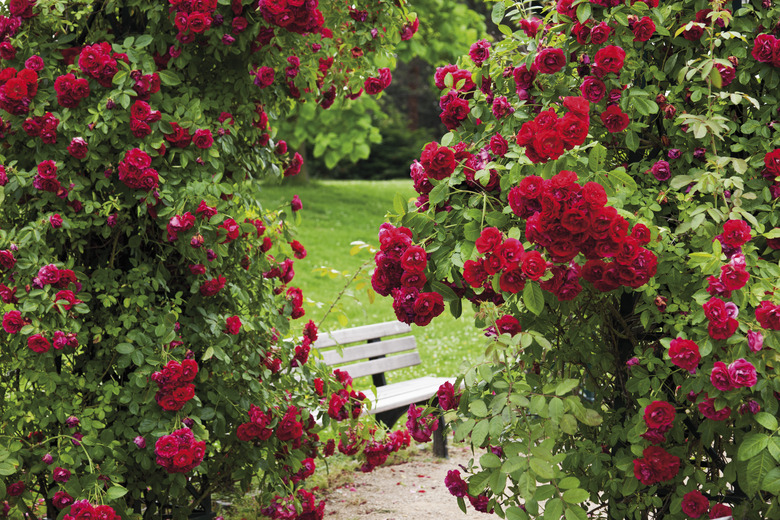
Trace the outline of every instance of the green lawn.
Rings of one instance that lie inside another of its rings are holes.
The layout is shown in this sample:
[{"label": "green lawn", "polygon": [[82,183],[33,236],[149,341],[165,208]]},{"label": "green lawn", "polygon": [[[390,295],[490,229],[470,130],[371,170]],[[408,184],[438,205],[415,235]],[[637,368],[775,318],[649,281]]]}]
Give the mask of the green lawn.
[{"label": "green lawn", "polygon": [[[351,256],[352,242],[361,241],[378,247],[377,233],[387,211],[391,208],[396,192],[407,198],[415,197],[411,180],[391,180],[387,181],[313,181],[309,184],[284,184],[280,186],[264,186],[261,199],[265,207],[270,208],[288,204],[295,194],[299,195],[303,203],[302,218],[297,238],[307,249],[307,258],[295,261],[295,277],[292,284],[301,287],[306,301],[306,315],[301,321],[311,319],[319,323],[336,297],[345,287],[349,279],[363,264],[369,262],[361,278],[347,288],[338,306],[325,319],[321,330],[330,330],[361,325],[395,319],[391,298],[377,297],[373,303],[369,302],[365,288],[357,289],[361,281],[368,287],[371,283],[368,276],[373,266],[373,256],[365,249]],[[484,338],[481,331],[473,327],[473,313],[467,303],[463,315],[458,321],[445,312],[426,327],[413,327],[422,361],[420,366],[387,374],[389,383],[424,375],[452,376],[457,374],[464,361],[475,362],[483,350]],[[320,268],[327,270],[332,276],[322,276]]]}]

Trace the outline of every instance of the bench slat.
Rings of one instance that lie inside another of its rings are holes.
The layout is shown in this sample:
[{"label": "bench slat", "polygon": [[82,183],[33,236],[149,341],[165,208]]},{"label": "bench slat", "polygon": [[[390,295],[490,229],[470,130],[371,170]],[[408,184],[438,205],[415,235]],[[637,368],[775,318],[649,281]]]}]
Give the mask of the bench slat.
[{"label": "bench slat", "polygon": [[412,336],[407,337],[398,338],[372,343],[344,348],[341,355],[334,349],[322,353],[323,361],[328,365],[335,365],[341,363],[351,362],[378,356],[416,349],[416,339]]},{"label": "bench slat", "polygon": [[350,376],[354,378],[381,373],[402,368],[414,366],[421,363],[419,353],[416,351],[410,353],[358,363],[352,365],[348,365],[342,368],[348,372]]},{"label": "bench slat", "polygon": [[411,404],[426,401],[436,394],[439,387],[443,384],[448,381],[454,384],[455,378],[447,378],[427,376],[416,379],[395,383],[377,388],[378,397],[374,395],[371,391],[364,391],[368,400],[372,402],[372,409],[364,412],[370,414],[377,414],[386,411],[402,407],[407,407]]},{"label": "bench slat", "polygon": [[323,333],[313,345],[316,348],[320,349],[338,345],[343,345],[356,342],[403,334],[411,332],[411,326],[398,321],[394,321],[368,325],[335,331],[328,333]]}]

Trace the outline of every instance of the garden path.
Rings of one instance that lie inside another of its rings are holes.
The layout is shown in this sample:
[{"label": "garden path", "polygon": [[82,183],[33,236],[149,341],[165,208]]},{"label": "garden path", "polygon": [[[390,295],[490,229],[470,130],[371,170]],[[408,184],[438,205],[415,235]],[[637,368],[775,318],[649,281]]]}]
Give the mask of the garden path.
[{"label": "garden path", "polygon": [[[448,491],[444,484],[444,479],[448,471],[467,464],[470,458],[470,450],[462,445],[449,447],[449,459],[438,459],[433,456],[429,444],[425,450],[417,450],[413,445],[413,453],[408,461],[400,464],[379,467],[369,474],[355,473],[354,482],[334,489],[328,493],[325,520],[462,520],[468,517],[460,509],[455,498]],[[469,507],[468,518],[480,514]]]}]

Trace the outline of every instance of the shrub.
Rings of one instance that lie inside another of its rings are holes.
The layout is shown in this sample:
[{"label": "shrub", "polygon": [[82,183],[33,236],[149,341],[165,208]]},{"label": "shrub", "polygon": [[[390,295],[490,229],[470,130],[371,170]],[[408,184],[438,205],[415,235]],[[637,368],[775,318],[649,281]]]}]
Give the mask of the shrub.
[{"label": "shrub", "polygon": [[780,447],[776,435],[780,381],[777,371],[779,317],[777,252],[778,140],[774,91],[778,84],[776,24],[778,9],[769,2],[724,4],[684,1],[559,2],[539,19],[528,18],[511,2],[496,2],[491,15],[505,38],[496,42],[476,42],[469,57],[436,71],[436,81],[442,92],[442,118],[451,131],[427,146],[410,170],[420,197],[413,206],[397,201],[394,221],[380,230],[382,246],[373,280],[376,291],[392,297],[400,320],[423,324],[444,309],[435,296],[459,316],[463,298],[478,306],[477,323],[491,337],[484,362],[463,374],[463,395],[451,416],[456,440],[468,440],[477,453],[466,475],[451,473],[447,484],[465,510],[465,497],[478,509],[509,518],[714,518],[733,513],[735,518],[775,518],[778,506]]},{"label": "shrub", "polygon": [[[348,51],[357,45],[386,58],[407,20],[403,2],[251,2],[246,0],[82,2],[11,0],[0,17],[0,109],[0,186],[0,272],[5,337],[0,354],[0,424],[0,499],[8,499],[3,514],[58,517],[60,508],[77,518],[106,514],[155,516],[164,505],[183,517],[212,492],[245,491],[256,474],[262,478],[260,502],[282,504],[287,518],[322,511],[309,494],[296,489],[314,469],[313,459],[334,450],[319,440],[318,431],[334,422],[325,412],[331,395],[344,395],[337,433],[350,430],[357,453],[371,436],[371,428],[355,429],[362,404],[350,384],[309,361],[309,350],[318,333],[313,323],[291,328],[291,320],[304,318],[301,291],[293,286],[294,260],[306,253],[293,239],[291,222],[302,204],[296,197],[286,208],[264,209],[258,203],[260,180],[296,175],[302,158],[290,151],[273,126],[298,102],[330,107],[336,97],[357,96],[367,81],[375,93],[390,83],[389,74]],[[37,512],[38,499],[45,499],[46,513]],[[90,508],[101,503],[111,507],[101,512]]]}]

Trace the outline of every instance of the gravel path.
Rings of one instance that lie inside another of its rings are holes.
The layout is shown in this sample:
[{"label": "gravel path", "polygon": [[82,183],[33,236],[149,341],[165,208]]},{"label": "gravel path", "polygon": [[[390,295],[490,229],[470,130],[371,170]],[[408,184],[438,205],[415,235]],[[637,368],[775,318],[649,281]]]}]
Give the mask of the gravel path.
[{"label": "gravel path", "polygon": [[[327,497],[325,516],[327,520],[460,520],[467,518],[458,506],[455,498],[448,491],[443,482],[448,470],[457,469],[459,464],[466,465],[471,457],[470,450],[462,446],[449,446],[449,459],[439,459],[433,456],[428,444],[423,451],[412,447],[415,452],[409,461],[401,464],[380,467],[367,474],[357,472],[353,483],[333,489]],[[470,510],[468,516],[472,518],[483,514]]]}]

